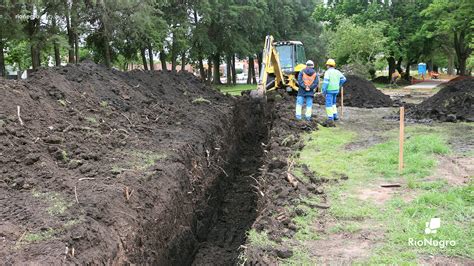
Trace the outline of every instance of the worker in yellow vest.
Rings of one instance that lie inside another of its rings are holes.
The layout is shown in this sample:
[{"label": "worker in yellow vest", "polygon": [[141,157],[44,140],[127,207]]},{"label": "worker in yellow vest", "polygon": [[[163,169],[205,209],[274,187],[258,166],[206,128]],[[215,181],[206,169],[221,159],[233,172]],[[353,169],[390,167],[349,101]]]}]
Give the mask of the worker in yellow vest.
[{"label": "worker in yellow vest", "polygon": [[319,77],[314,68],[314,63],[311,59],[306,62],[306,68],[299,72],[298,81],[299,88],[296,101],[296,119],[301,121],[302,117],[302,112],[303,104],[306,103],[305,118],[307,121],[311,120],[313,100],[315,91],[318,86],[319,82]]},{"label": "worker in yellow vest", "polygon": [[345,77],[340,71],[335,68],[336,64],[334,59],[328,59],[326,63],[327,70],[324,74],[324,78],[322,86],[322,92],[325,97],[327,119],[323,126],[334,127],[335,125],[334,121],[338,120],[338,116],[336,104],[337,95],[339,94],[340,88],[346,81]]}]

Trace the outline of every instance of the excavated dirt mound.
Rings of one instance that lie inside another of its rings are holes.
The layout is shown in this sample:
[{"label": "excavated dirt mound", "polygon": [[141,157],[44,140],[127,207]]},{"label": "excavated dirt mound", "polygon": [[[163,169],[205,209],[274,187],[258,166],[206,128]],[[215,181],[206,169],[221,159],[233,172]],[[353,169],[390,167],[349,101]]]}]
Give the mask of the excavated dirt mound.
[{"label": "excavated dirt mound", "polygon": [[348,106],[369,108],[378,107],[389,107],[393,105],[393,103],[389,96],[384,94],[380,91],[376,89],[374,85],[369,81],[361,77],[349,75],[345,84],[344,85],[344,105]]},{"label": "excavated dirt mound", "polygon": [[454,122],[458,120],[472,122],[474,121],[474,79],[470,78],[464,79],[452,82],[451,81],[437,93],[424,101],[418,105],[408,107],[407,113],[407,117],[418,120],[423,119],[433,119],[433,120]]},{"label": "excavated dirt mound", "polygon": [[[389,107],[395,104],[388,95],[385,94],[378,90],[373,84],[373,83],[361,77],[353,75],[348,75],[346,83],[343,85],[344,89],[344,105],[347,106],[367,108],[385,107]],[[320,104],[325,104],[324,96],[318,94],[316,101]],[[338,97],[338,106],[340,102],[340,94]]]},{"label": "excavated dirt mound", "polygon": [[[232,262],[239,254],[238,248],[244,241],[245,232],[255,219],[256,196],[250,192],[256,183],[248,173],[258,171],[263,150],[261,144],[267,137],[266,108],[244,97],[239,100],[223,95],[201,83],[190,73],[152,72],[137,71],[125,73],[106,69],[91,63],[37,71],[28,81],[0,81],[0,217],[0,256],[6,264],[52,263],[83,264],[192,264],[201,247],[208,247],[210,251],[217,250]],[[234,230],[214,230],[218,224],[229,224]],[[235,213],[245,214],[242,219],[235,221]]]}]

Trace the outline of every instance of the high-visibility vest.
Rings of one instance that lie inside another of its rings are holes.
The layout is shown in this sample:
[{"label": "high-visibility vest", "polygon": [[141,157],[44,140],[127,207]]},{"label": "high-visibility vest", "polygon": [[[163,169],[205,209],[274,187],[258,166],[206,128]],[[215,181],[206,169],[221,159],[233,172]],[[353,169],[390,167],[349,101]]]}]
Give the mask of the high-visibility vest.
[{"label": "high-visibility vest", "polygon": [[313,75],[309,75],[304,72],[303,73],[302,80],[303,80],[305,87],[310,87],[312,85],[316,78],[316,73],[313,73]]}]

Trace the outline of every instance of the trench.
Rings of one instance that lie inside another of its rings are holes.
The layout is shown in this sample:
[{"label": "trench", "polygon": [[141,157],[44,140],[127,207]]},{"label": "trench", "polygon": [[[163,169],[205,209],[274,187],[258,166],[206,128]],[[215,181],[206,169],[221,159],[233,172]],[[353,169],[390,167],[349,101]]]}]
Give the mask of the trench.
[{"label": "trench", "polygon": [[235,142],[224,167],[225,173],[218,177],[216,184],[209,194],[213,197],[212,202],[207,208],[205,217],[201,217],[202,223],[206,227],[202,236],[198,237],[197,243],[194,247],[194,251],[188,261],[192,265],[228,265],[237,264],[239,255],[241,251],[240,246],[245,243],[246,233],[251,227],[257,216],[257,210],[258,196],[255,188],[257,185],[254,177],[263,163],[264,152],[261,143],[267,141],[269,124],[266,118],[265,106],[260,103],[248,101],[238,103],[234,110],[234,119],[231,133]]}]

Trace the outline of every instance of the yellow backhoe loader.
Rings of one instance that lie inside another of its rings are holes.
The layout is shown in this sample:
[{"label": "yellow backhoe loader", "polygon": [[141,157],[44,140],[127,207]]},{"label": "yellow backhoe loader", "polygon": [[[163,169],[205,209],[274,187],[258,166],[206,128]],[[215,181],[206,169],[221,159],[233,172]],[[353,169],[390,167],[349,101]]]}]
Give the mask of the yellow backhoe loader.
[{"label": "yellow backhoe loader", "polygon": [[305,68],[306,58],[303,44],[299,41],[282,41],[274,42],[273,36],[270,35],[266,36],[262,59],[262,63],[258,85],[256,90],[251,91],[250,95],[254,98],[260,98],[264,97],[266,92],[277,89],[285,89],[289,92],[298,91],[298,81],[297,83],[298,73]]}]

